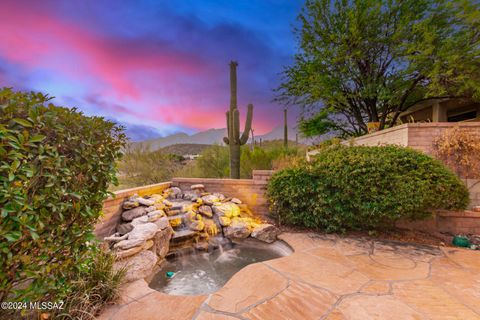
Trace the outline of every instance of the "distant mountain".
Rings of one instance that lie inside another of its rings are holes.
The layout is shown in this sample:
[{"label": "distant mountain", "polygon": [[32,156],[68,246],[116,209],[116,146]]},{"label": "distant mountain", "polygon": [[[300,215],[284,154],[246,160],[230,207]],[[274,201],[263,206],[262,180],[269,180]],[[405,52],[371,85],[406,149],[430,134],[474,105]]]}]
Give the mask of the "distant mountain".
[{"label": "distant mountain", "polygon": [[226,133],[226,129],[211,129],[204,131],[191,135],[184,133],[179,133],[171,135],[164,137],[137,142],[138,143],[149,146],[152,151],[165,147],[176,144],[209,144],[207,145],[216,144],[222,144],[222,140]]},{"label": "distant mountain", "polygon": [[[204,144],[208,145],[217,144],[223,145],[223,137],[226,136],[226,128],[221,129],[211,129],[191,135],[184,133],[179,133],[160,138],[152,139],[134,143],[135,144],[140,144],[148,146],[152,151],[169,146],[177,144]],[[283,126],[279,126],[266,134],[257,136],[255,134],[255,141],[261,139],[265,141],[283,139]],[[293,127],[289,127],[288,132],[288,138],[293,141],[295,140],[297,132]],[[298,138],[300,143],[308,144],[307,140]]]},{"label": "distant mountain", "polygon": [[180,156],[186,155],[188,154],[192,155],[199,154],[205,149],[211,146],[210,144],[176,144],[168,146],[159,149],[160,152],[164,154],[174,154]]},{"label": "distant mountain", "polygon": [[[259,136],[255,136],[255,140],[259,140],[261,137],[262,141],[279,140],[279,139],[283,140],[284,136],[284,127],[282,126],[278,126],[268,133]],[[295,128],[289,127],[288,130],[288,140],[295,141],[296,139],[297,132]],[[300,134],[298,138],[300,143],[306,143],[306,140],[301,138]]]}]

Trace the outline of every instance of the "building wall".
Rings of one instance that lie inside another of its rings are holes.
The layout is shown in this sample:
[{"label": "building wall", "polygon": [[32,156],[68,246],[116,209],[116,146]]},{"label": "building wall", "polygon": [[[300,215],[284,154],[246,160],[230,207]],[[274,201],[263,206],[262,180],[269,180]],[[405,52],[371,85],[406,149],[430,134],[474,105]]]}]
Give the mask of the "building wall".
[{"label": "building wall", "polygon": [[252,174],[253,179],[220,179],[198,178],[175,178],[171,181],[114,192],[115,197],[111,197],[104,201],[103,214],[102,218],[96,226],[95,233],[99,239],[114,233],[116,226],[120,220],[122,211],[122,204],[126,199],[135,194],[142,196],[160,193],[164,190],[172,186],[180,187],[183,190],[188,190],[192,184],[203,184],[208,192],[219,192],[231,197],[235,197],[239,199],[249,207],[253,213],[263,216],[268,215],[268,203],[265,194],[268,180],[274,172],[270,170],[254,170]]}]

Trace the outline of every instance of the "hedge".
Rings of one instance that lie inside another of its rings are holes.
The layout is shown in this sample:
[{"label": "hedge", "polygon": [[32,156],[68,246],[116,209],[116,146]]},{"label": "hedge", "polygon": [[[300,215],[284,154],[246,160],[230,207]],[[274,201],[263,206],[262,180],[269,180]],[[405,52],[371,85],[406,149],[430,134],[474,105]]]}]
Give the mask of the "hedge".
[{"label": "hedge", "polygon": [[121,127],[100,117],[87,117],[77,110],[54,106],[49,97],[40,93],[15,92],[10,89],[0,89],[0,297],[0,301],[40,301],[65,296],[69,290],[72,277],[92,267],[92,254],[95,250],[93,228],[101,213],[103,200],[109,195],[107,188],[115,181],[116,169],[115,161],[119,158],[126,139]]},{"label": "hedge", "polygon": [[284,223],[306,227],[321,228],[328,231],[361,230],[368,230],[392,226],[395,221],[402,218],[414,220],[429,217],[433,210],[440,209],[458,210],[467,208],[469,201],[469,194],[465,185],[458,177],[439,161],[427,155],[409,148],[394,146],[380,146],[376,147],[331,145],[325,148],[317,155],[312,163],[279,171],[271,179],[268,186],[267,195],[270,201],[272,214]]}]

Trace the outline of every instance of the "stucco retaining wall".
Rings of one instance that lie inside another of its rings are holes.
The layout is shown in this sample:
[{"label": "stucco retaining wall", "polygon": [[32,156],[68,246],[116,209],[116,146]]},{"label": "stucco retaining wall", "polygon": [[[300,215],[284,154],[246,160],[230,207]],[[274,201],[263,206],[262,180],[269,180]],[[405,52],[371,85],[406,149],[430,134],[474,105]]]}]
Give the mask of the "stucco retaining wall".
[{"label": "stucco retaining wall", "polygon": [[[373,146],[393,144],[412,148],[434,156],[434,144],[437,138],[446,130],[450,128],[457,127],[467,131],[476,136],[480,139],[480,122],[457,122],[453,123],[443,122],[438,122],[434,123],[409,123],[387,129],[342,142],[347,144]],[[431,233],[435,232],[456,234],[480,234],[480,213],[469,211],[463,212],[439,212],[431,219],[420,221],[411,222],[399,221],[396,226],[424,231]],[[470,195],[470,208],[480,205],[480,179],[462,179],[468,187]]]},{"label": "stucco retaining wall", "polygon": [[409,123],[393,127],[352,139],[353,140],[344,141],[344,144],[362,145],[371,146],[393,144],[403,146],[407,146],[431,155],[433,154],[433,145],[436,139],[447,129],[454,127],[458,127],[471,133],[480,139],[480,122],[439,122],[435,123]]},{"label": "stucco retaining wall", "polygon": [[[397,126],[366,135],[343,142],[345,144],[372,146],[393,144],[412,148],[426,153],[430,155],[434,156],[434,144],[437,138],[447,129],[454,127],[458,127],[471,133],[480,139],[480,122],[457,122],[453,123],[447,122],[438,122],[436,123],[409,123]],[[471,202],[470,207],[480,206],[480,180],[476,179],[462,179],[466,184],[469,189]]]}]

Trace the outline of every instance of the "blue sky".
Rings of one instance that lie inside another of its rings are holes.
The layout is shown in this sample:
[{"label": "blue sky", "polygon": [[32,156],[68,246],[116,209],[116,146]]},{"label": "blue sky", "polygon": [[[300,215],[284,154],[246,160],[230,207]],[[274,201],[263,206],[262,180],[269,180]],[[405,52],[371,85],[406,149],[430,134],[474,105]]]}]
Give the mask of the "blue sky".
[{"label": "blue sky", "polygon": [[[5,0],[0,8],[0,85],[25,90],[42,91],[56,97],[56,102],[71,107],[75,106],[89,115],[101,115],[125,124],[131,137],[137,140],[179,132],[191,133],[211,128],[225,127],[225,113],[229,101],[228,64],[231,59],[239,61],[239,105],[241,114],[245,115],[246,103],[254,103],[254,127],[258,133],[264,133],[281,124],[282,118],[281,106],[272,102],[274,95],[272,90],[278,85],[282,68],[292,62],[296,44],[292,30],[302,5],[301,1],[120,1],[107,0],[87,1],[18,1]],[[290,116],[293,125],[296,120]]]}]

